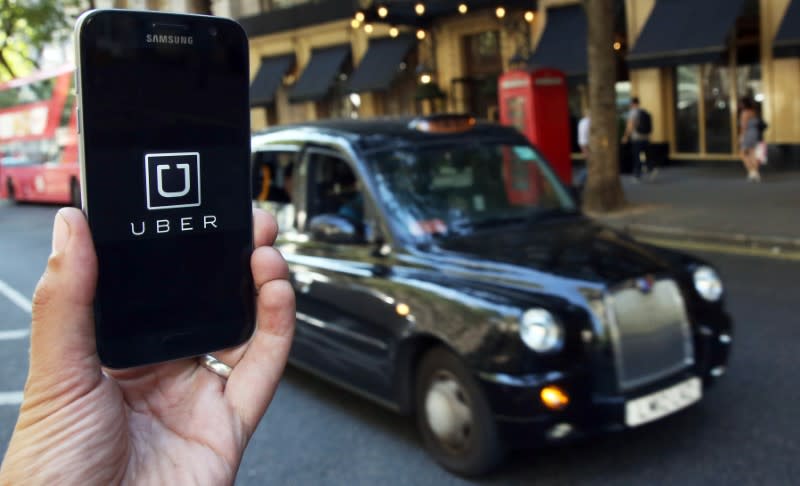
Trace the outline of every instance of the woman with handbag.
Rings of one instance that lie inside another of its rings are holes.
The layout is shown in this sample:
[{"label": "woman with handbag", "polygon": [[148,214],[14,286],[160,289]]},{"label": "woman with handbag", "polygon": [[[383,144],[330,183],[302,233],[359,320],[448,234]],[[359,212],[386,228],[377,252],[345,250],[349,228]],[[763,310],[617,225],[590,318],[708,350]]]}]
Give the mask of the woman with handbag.
[{"label": "woman with handbag", "polygon": [[741,155],[744,166],[748,173],[747,180],[749,181],[760,182],[761,179],[759,171],[760,162],[756,156],[756,148],[761,137],[761,121],[756,111],[755,103],[750,98],[742,98],[740,102],[741,108],[739,119],[739,138]]}]

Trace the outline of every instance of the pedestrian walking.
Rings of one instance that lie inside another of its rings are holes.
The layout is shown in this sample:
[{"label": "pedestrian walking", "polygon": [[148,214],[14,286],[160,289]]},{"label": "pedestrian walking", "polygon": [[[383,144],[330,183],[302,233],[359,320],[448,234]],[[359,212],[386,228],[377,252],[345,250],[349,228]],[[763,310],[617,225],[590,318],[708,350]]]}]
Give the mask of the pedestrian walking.
[{"label": "pedestrian walking", "polygon": [[[647,153],[652,126],[652,118],[649,112],[640,106],[640,101],[638,97],[631,98],[630,108],[627,117],[626,129],[622,139],[623,144],[630,142],[633,159],[633,169],[634,181],[640,181],[642,176],[644,166],[648,164]],[[647,166],[651,179],[655,178],[658,169],[652,163]]]},{"label": "pedestrian walking", "polygon": [[741,107],[739,117],[739,134],[740,154],[744,166],[747,172],[747,181],[760,182],[761,179],[759,170],[760,162],[756,154],[756,149],[760,141],[763,137],[762,122],[757,112],[755,103],[749,98],[745,97],[740,100]]},{"label": "pedestrian walking", "polygon": [[591,123],[589,111],[585,109],[584,114],[578,124],[578,144],[586,162],[588,163],[590,155],[589,149],[590,139],[590,125]]}]

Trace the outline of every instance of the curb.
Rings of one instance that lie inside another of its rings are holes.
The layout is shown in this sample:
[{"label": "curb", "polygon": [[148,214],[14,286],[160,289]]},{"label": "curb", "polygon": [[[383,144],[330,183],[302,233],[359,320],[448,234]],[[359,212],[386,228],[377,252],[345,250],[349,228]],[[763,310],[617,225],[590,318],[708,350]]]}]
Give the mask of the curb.
[{"label": "curb", "polygon": [[751,235],[741,233],[732,233],[690,229],[686,228],[629,223],[615,224],[609,223],[615,227],[629,233],[635,237],[645,239],[671,240],[670,241],[721,245],[749,250],[756,250],[778,255],[800,253],[800,238],[773,236]]}]

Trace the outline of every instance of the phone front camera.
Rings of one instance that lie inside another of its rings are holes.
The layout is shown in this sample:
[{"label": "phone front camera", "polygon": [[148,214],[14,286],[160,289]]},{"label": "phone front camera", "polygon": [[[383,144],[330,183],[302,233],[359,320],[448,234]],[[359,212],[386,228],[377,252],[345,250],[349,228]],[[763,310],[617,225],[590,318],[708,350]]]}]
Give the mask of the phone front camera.
[{"label": "phone front camera", "polygon": [[209,33],[212,37],[216,37],[218,33],[216,27],[210,27],[209,29]]}]

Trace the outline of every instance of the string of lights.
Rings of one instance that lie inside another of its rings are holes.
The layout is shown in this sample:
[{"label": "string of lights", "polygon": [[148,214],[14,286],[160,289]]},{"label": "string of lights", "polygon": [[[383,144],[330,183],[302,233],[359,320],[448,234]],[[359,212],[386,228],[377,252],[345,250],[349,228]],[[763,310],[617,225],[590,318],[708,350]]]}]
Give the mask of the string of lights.
[{"label": "string of lights", "polygon": [[[533,24],[537,18],[537,12],[529,7],[532,2],[524,2],[509,0],[492,6],[491,1],[481,0],[463,1],[456,4],[455,2],[418,1],[412,4],[406,1],[396,2],[389,0],[373,1],[371,5],[355,12],[351,25],[353,29],[363,29],[366,34],[370,35],[375,31],[374,22],[390,24],[389,33],[390,37],[395,38],[401,33],[400,26],[411,27],[417,40],[421,42],[429,40],[431,24],[435,18],[455,14],[466,15],[480,9],[493,11],[494,16],[498,21],[515,23],[523,21],[528,24]],[[620,51],[623,47],[622,42],[616,40],[613,45],[614,51]],[[424,77],[425,81],[430,82],[430,77]]]},{"label": "string of lights", "polygon": [[[392,8],[403,8],[401,7],[393,6],[389,3],[381,3],[369,9],[370,17],[376,17],[368,20],[367,13],[363,10],[357,11],[351,21],[351,25],[353,29],[363,28],[367,34],[371,34],[374,30],[372,20],[383,22],[388,22],[392,13]],[[416,16],[423,20],[428,16],[430,11],[424,2],[415,2],[413,7],[413,11]],[[536,17],[536,11],[529,9],[522,9],[518,12],[514,12],[515,16],[517,14],[528,23],[533,23]],[[507,19],[511,14],[510,10],[502,5],[494,7],[494,15],[499,20]],[[452,13],[457,13],[461,15],[465,15],[472,11],[469,2],[463,1],[453,8]],[[417,40],[423,40],[427,37],[426,28],[418,28],[416,34]],[[395,25],[391,25],[390,34],[394,38],[399,31]],[[405,11],[407,6],[403,5]],[[396,35],[391,33],[396,31]],[[441,9],[438,13],[441,15]]]},{"label": "string of lights", "polygon": [[376,2],[355,12],[350,24],[353,29],[361,29],[368,35],[372,35],[375,31],[374,23],[389,24],[388,36],[395,38],[400,35],[402,26],[410,30],[420,44],[420,50],[424,51],[416,70],[418,83],[423,86],[435,86],[435,41],[432,36],[431,25],[436,18],[452,15],[466,15],[480,10],[492,12],[497,20],[506,23],[511,22],[532,24],[536,18],[536,12],[530,8],[531,2],[526,2],[506,0],[503,4],[491,6],[490,1],[482,0],[456,2],[429,2],[419,1],[412,4],[408,2],[393,2],[385,0],[380,2]]}]

